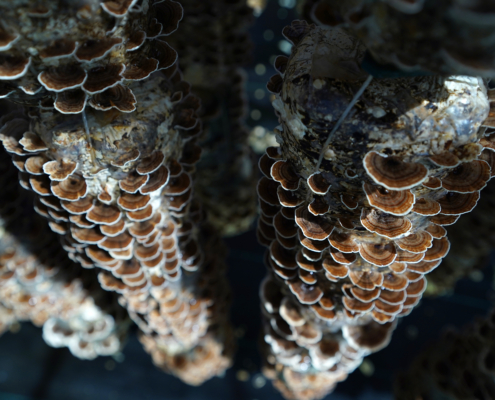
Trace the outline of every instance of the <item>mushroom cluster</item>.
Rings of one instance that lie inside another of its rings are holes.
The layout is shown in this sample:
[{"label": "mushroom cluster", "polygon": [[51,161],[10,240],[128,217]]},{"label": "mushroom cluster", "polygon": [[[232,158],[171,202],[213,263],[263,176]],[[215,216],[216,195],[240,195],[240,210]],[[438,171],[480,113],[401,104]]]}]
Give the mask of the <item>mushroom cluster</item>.
[{"label": "mushroom cluster", "polygon": [[184,18],[181,22],[181,29],[170,36],[170,42],[177,51],[185,80],[191,83],[193,91],[202,99],[199,114],[203,122],[203,136],[201,140],[203,155],[198,165],[195,184],[196,192],[208,214],[208,220],[224,235],[238,234],[249,229],[255,217],[256,211],[256,193],[257,171],[248,141],[249,131],[245,122],[247,111],[247,97],[245,89],[246,73],[241,67],[247,63],[251,56],[252,44],[249,39],[248,30],[253,21],[252,11],[245,0],[226,1],[212,0],[205,1],[188,0],[180,2],[184,8]]},{"label": "mushroom cluster", "polygon": [[75,2],[52,0],[41,2],[33,0],[1,0],[2,21],[0,27],[0,97],[38,107],[52,107],[64,114],[81,114],[87,105],[96,110],[116,110],[127,113],[134,111],[136,107],[136,98],[128,84],[145,79],[155,71],[168,69],[176,63],[178,53],[166,42],[166,37],[176,30],[183,15],[183,10],[180,4],[172,0],[144,0],[138,4],[137,0],[86,0]]},{"label": "mushroom cluster", "polygon": [[112,294],[102,291],[92,274],[82,270],[69,259],[56,238],[42,219],[34,213],[29,205],[32,201],[31,197],[19,190],[16,170],[3,149],[0,153],[0,182],[8,194],[0,199],[0,303],[0,334],[14,322],[30,321],[36,325],[43,327],[43,337],[48,345],[55,347],[68,347],[73,355],[82,359],[92,359],[100,355],[112,355],[121,350],[127,326],[127,317]]},{"label": "mushroom cluster", "polygon": [[361,39],[377,61],[392,64],[406,71],[426,70],[444,74],[453,73],[490,77],[495,73],[495,56],[491,48],[491,42],[494,38],[495,8],[493,1],[487,0],[464,1],[460,0],[354,0],[348,1],[316,0],[307,0],[305,6],[305,17],[309,14],[314,21],[327,26],[346,26]]},{"label": "mushroom cluster", "polygon": [[447,400],[470,399],[492,399],[495,392],[495,310],[492,310],[486,317],[478,319],[461,331],[450,330],[444,333],[441,338],[421,352],[406,372],[399,375],[395,382],[395,398],[402,400],[414,400],[420,398],[441,398]]},{"label": "mushroom cluster", "polygon": [[[196,143],[202,132],[202,124],[197,115],[200,103],[178,69],[177,54],[167,42],[183,16],[183,7],[173,0],[115,1],[85,0],[71,4],[58,0],[49,1],[40,6],[39,1],[17,0],[15,6],[0,1],[0,8],[6,15],[2,27],[3,38],[7,41],[0,51],[0,74],[10,100],[22,103],[27,109],[18,109],[0,119],[0,139],[19,171],[19,184],[35,194],[35,210],[47,219],[51,230],[61,235],[63,247],[71,259],[86,269],[98,268],[98,281],[105,290],[118,293],[120,303],[140,328],[147,349],[163,354],[159,366],[188,380],[175,358],[198,361],[203,348],[215,348],[216,363],[195,378],[198,383],[222,372],[230,364],[231,340],[227,318],[229,291],[223,276],[224,266],[216,233],[204,221],[204,210],[193,194],[193,174],[202,150]],[[55,322],[44,334],[56,343],[61,339],[52,333],[62,328]],[[21,90],[24,84],[34,86],[32,93]],[[25,69],[15,73],[14,60]]]},{"label": "mushroom cluster", "polygon": [[300,303],[283,281],[269,274],[261,285],[260,294],[264,319],[264,341],[263,345],[264,361],[263,373],[271,380],[276,388],[288,399],[307,400],[323,398],[360,365],[365,356],[377,351],[388,345],[396,322],[381,323],[368,319],[364,322],[353,324],[338,323],[335,315],[339,313],[339,306],[330,292],[325,293],[317,302],[312,301],[319,296],[313,286],[305,289],[306,303]]},{"label": "mushroom cluster", "polygon": [[[36,194],[35,210],[48,219],[51,230],[62,235],[64,248],[72,259],[86,268],[99,267],[98,279],[103,288],[121,294],[119,301],[144,333],[167,345],[163,347],[173,354],[186,353],[195,347],[211,326],[224,320],[228,294],[227,285],[221,285],[223,268],[220,258],[222,254],[209,247],[212,234],[201,227],[203,216],[201,205],[193,199],[192,175],[202,150],[194,143],[201,131],[201,124],[196,115],[200,102],[190,93],[190,86],[182,81],[179,70],[169,69],[170,76],[157,75],[133,84],[132,89],[139,102],[133,114],[88,109],[83,116],[68,116],[46,108],[32,109],[27,114],[17,111],[4,117],[0,134],[6,149],[13,154],[14,164],[19,168],[20,184]],[[207,378],[221,371],[210,370]],[[218,331],[221,343],[224,329]]]},{"label": "mushroom cluster", "polygon": [[[423,76],[408,78],[369,80],[361,67],[365,49],[358,39],[340,28],[315,27],[303,21],[295,21],[282,32],[294,45],[290,58],[281,55],[274,61],[278,73],[266,86],[276,95],[273,104],[281,124],[277,137],[280,147],[270,147],[259,161],[263,175],[258,185],[261,213],[258,225],[258,240],[268,248],[267,258],[271,279],[285,282],[284,294],[289,297],[312,330],[314,342],[304,343],[308,352],[317,344],[325,331],[345,333],[350,326],[365,326],[371,322],[386,324],[410,313],[426,289],[426,274],[438,267],[450,248],[444,226],[451,225],[463,214],[473,210],[494,169],[489,130],[482,126],[489,113],[489,101],[486,86],[480,78],[461,76]],[[282,338],[299,344],[299,329],[285,320],[286,329]],[[289,368],[291,364],[276,356],[271,359]],[[353,99],[366,80],[369,84],[357,99]],[[314,372],[317,362],[306,367],[307,374]],[[278,347],[270,343],[272,355],[278,355]]]}]

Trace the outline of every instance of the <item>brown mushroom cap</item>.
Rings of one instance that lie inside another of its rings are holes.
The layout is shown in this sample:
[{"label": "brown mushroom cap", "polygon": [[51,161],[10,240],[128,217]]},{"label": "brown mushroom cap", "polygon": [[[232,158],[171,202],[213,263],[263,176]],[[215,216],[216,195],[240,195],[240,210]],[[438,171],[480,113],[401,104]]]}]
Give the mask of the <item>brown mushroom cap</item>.
[{"label": "brown mushroom cap", "polygon": [[301,251],[298,251],[297,255],[296,256],[296,261],[299,267],[300,268],[309,272],[318,272],[322,270],[322,264],[320,260],[316,261],[311,261],[309,260],[305,257],[304,256]]},{"label": "brown mushroom cap", "polygon": [[344,233],[340,233],[334,230],[330,236],[329,241],[332,246],[338,250],[344,253],[354,253],[359,251],[359,246],[355,242],[351,234]]},{"label": "brown mushroom cap", "polygon": [[87,94],[83,91],[78,89],[68,90],[58,93],[57,94],[54,104],[54,108],[58,111],[63,114],[77,114],[82,112],[85,108],[88,98]]},{"label": "brown mushroom cap", "polygon": [[23,138],[20,139],[19,142],[23,147],[24,150],[28,152],[38,152],[47,150],[48,148],[43,141],[39,136],[31,132],[28,131],[24,133]]},{"label": "brown mushroom cap", "polygon": [[380,299],[376,299],[374,303],[375,309],[381,313],[388,315],[394,316],[398,314],[402,309],[402,304],[400,304],[392,305],[385,302]]},{"label": "brown mushroom cap", "polygon": [[19,40],[20,36],[20,35],[8,32],[4,28],[0,28],[0,51],[6,51],[10,49],[17,40]]},{"label": "brown mushroom cap", "polygon": [[367,312],[371,310],[373,308],[374,304],[373,302],[363,302],[357,299],[351,298],[345,296],[341,299],[343,300],[343,304],[346,309],[350,311],[357,312]]},{"label": "brown mushroom cap", "polygon": [[270,179],[272,178],[271,175],[271,169],[275,161],[266,154],[264,154],[260,157],[258,165],[260,170],[263,174],[265,176]]},{"label": "brown mushroom cap", "polygon": [[454,224],[458,219],[459,219],[460,215],[447,215],[439,214],[430,218],[430,221],[434,224],[442,226],[446,226]]},{"label": "brown mushroom cap", "polygon": [[139,175],[136,171],[132,171],[123,179],[119,181],[119,185],[120,189],[126,192],[133,194],[137,192],[140,188],[146,184],[148,180],[150,175]]},{"label": "brown mushroom cap", "polygon": [[[143,80],[149,77],[153,72],[157,71],[159,63],[157,59],[140,56],[137,56],[126,65],[126,68],[122,75],[126,80]],[[136,37],[136,41],[131,42],[129,41],[126,45],[138,47],[145,42],[145,38],[146,34],[141,31],[139,32],[143,35],[140,37]],[[138,41],[142,38],[143,42]]]},{"label": "brown mushroom cap", "polygon": [[412,296],[413,297],[419,296],[423,293],[426,288],[427,283],[425,278],[423,276],[421,279],[415,282],[410,283],[407,287],[406,290],[408,297]]},{"label": "brown mushroom cap", "polygon": [[[421,261],[424,257],[424,253],[413,253],[397,248],[397,257],[396,262],[401,263],[416,263]],[[393,271],[396,272],[398,271]]]},{"label": "brown mushroom cap", "polygon": [[78,227],[83,228],[91,228],[95,227],[95,223],[89,221],[84,214],[79,214],[75,215],[70,215],[70,221]]},{"label": "brown mushroom cap", "polygon": [[149,195],[133,194],[123,192],[120,196],[117,201],[117,202],[124,210],[129,211],[135,211],[143,209],[148,205],[151,199]]},{"label": "brown mushroom cap", "polygon": [[75,201],[70,201],[64,200],[60,202],[61,206],[67,211],[72,214],[83,214],[89,211],[93,207],[93,203],[94,199],[90,196],[85,197]]},{"label": "brown mushroom cap", "polygon": [[279,312],[280,316],[291,326],[303,326],[306,322],[297,305],[286,296],[285,296],[280,303],[280,307]]},{"label": "brown mushroom cap", "polygon": [[440,205],[435,201],[431,199],[425,198],[419,198],[418,200],[417,198],[412,211],[418,214],[430,216],[435,215],[439,213],[441,209]]},{"label": "brown mushroom cap", "polygon": [[358,287],[364,290],[373,290],[377,287],[380,287],[382,284],[384,279],[382,274],[377,271],[371,270],[354,270],[349,272],[349,277],[352,283]]},{"label": "brown mushroom cap", "polygon": [[447,238],[448,237],[444,237],[440,239],[433,239],[433,243],[431,247],[427,250],[425,254],[424,261],[432,261],[439,260],[446,256],[450,248],[450,243]]},{"label": "brown mushroom cap", "polygon": [[336,262],[333,258],[327,257],[323,259],[322,265],[326,272],[332,276],[333,277],[338,279],[342,279],[348,276],[349,272],[349,267],[348,269],[347,265]]},{"label": "brown mushroom cap", "polygon": [[422,183],[422,185],[430,189],[436,190],[434,189],[440,189],[442,186],[442,181],[438,178],[434,177],[430,177]]},{"label": "brown mushroom cap", "polygon": [[75,201],[80,199],[86,196],[87,190],[87,186],[85,180],[81,175],[73,174],[63,181],[51,181],[51,190],[55,196],[62,200]]},{"label": "brown mushroom cap", "polygon": [[395,247],[393,243],[389,242],[390,243],[373,244],[375,243],[364,243],[360,244],[359,249],[359,253],[363,259],[374,265],[381,267],[386,266],[392,264],[395,260],[397,256]]},{"label": "brown mushroom cap", "polygon": [[352,286],[350,286],[350,291],[355,298],[363,302],[368,303],[373,301],[379,297],[381,292],[381,288],[377,287],[372,290],[365,290],[358,287]]},{"label": "brown mushroom cap", "polygon": [[332,247],[330,249],[330,256],[338,263],[349,265],[356,261],[357,257],[358,256],[354,253],[343,253]]},{"label": "brown mushroom cap", "polygon": [[183,8],[179,2],[167,0],[162,2],[157,2],[153,5],[154,11],[157,16],[158,22],[162,24],[162,28],[161,35],[169,35],[177,30],[179,22],[182,20],[184,12]]},{"label": "brown mushroom cap", "polygon": [[293,251],[283,248],[277,241],[273,241],[270,247],[270,256],[273,261],[278,265],[283,268],[287,269],[294,270],[298,268],[295,255]]},{"label": "brown mushroom cap", "polygon": [[149,178],[146,184],[139,189],[141,194],[148,194],[159,190],[165,186],[169,182],[170,176],[168,168],[162,165],[159,169],[149,175],[148,174]]},{"label": "brown mushroom cap", "polygon": [[164,154],[160,150],[156,150],[149,156],[142,158],[137,165],[136,170],[138,174],[145,175],[150,174],[156,171],[163,163],[165,158]]},{"label": "brown mushroom cap", "polygon": [[[186,193],[192,186],[192,180],[190,175],[186,172],[182,172],[179,176],[171,178],[168,182],[163,191],[164,195],[174,196],[178,196]],[[168,169],[166,169],[167,173],[168,176]]]},{"label": "brown mushroom cap", "polygon": [[291,291],[298,299],[300,303],[305,304],[315,304],[320,300],[323,295],[323,291],[316,285],[308,285],[303,282],[299,279],[292,280],[288,284]]},{"label": "brown mushroom cap", "polygon": [[102,225],[101,224],[100,229],[103,234],[107,236],[112,237],[122,234],[126,229],[126,227],[124,219],[120,219],[119,221],[111,225]]},{"label": "brown mushroom cap", "polygon": [[437,165],[442,167],[449,168],[453,168],[459,165],[460,161],[458,157],[452,153],[451,154],[448,150],[443,152],[429,157],[432,162]]},{"label": "brown mushroom cap", "polygon": [[329,247],[329,243],[325,241],[314,240],[309,238],[305,237],[301,230],[299,230],[298,233],[298,238],[301,245],[310,250],[316,252],[321,252],[328,248]]},{"label": "brown mushroom cap", "polygon": [[86,217],[88,220],[97,224],[108,225],[112,225],[119,221],[122,215],[122,214],[118,207],[111,205],[107,205],[103,203],[97,202],[94,206],[86,215]]},{"label": "brown mushroom cap", "polygon": [[480,196],[480,192],[468,193],[448,192],[445,196],[438,200],[441,207],[441,213],[444,215],[458,215],[470,212],[476,205],[478,201]]},{"label": "brown mushroom cap", "polygon": [[323,177],[321,173],[315,173],[308,177],[307,182],[308,185],[312,192],[319,195],[323,195],[327,194],[331,186]]},{"label": "brown mushroom cap", "polygon": [[149,204],[148,206],[143,209],[136,211],[131,211],[126,213],[127,217],[130,221],[136,221],[140,222],[148,220],[153,217],[153,209],[152,205]]},{"label": "brown mushroom cap", "polygon": [[305,283],[311,285],[315,285],[318,281],[317,276],[315,273],[302,269],[298,269],[298,275],[301,280]]},{"label": "brown mushroom cap", "polygon": [[100,242],[105,239],[105,235],[101,234],[99,228],[95,227],[96,228],[79,228],[75,226],[71,226],[71,234],[73,238],[77,241],[81,243],[90,244],[96,244]]},{"label": "brown mushroom cap", "polygon": [[273,220],[273,225],[275,229],[280,236],[284,238],[291,238],[297,235],[298,229],[293,219],[288,219],[283,216],[281,212],[280,212],[276,214]]},{"label": "brown mushroom cap", "polygon": [[328,238],[332,232],[335,227],[332,225],[322,217],[315,216],[310,213],[304,205],[296,210],[296,223],[301,229],[304,235],[305,236],[311,239],[318,240],[324,240]]},{"label": "brown mushroom cap", "polygon": [[[405,301],[407,296],[405,290],[399,291],[393,291],[385,290],[385,289],[381,291],[379,298],[382,302],[392,305],[396,305],[401,304]],[[380,311],[382,311],[379,306]]]},{"label": "brown mushroom cap", "polygon": [[69,64],[56,67],[51,67],[39,74],[38,77],[39,82],[49,91],[59,92],[80,87],[87,81],[87,73],[80,65],[74,64]]},{"label": "brown mushroom cap", "polygon": [[117,83],[116,85],[97,93],[92,96],[89,102],[90,106],[98,110],[107,111],[114,108],[122,112],[129,113],[135,111],[137,101],[132,91],[126,86]]},{"label": "brown mushroom cap", "polygon": [[300,180],[293,168],[291,164],[287,161],[279,160],[274,163],[271,168],[270,173],[271,177],[276,181],[280,183],[284,189],[289,190],[296,190],[299,186]]},{"label": "brown mushroom cap", "polygon": [[167,69],[175,64],[178,58],[178,54],[168,43],[164,41],[159,39],[155,39],[152,44],[154,45],[151,47],[149,56],[159,61],[158,68],[159,70],[163,69]]},{"label": "brown mushroom cap", "polygon": [[45,60],[68,57],[74,54],[76,47],[76,42],[72,40],[68,39],[59,39],[54,41],[48,46],[40,50],[39,53],[40,58]]},{"label": "brown mushroom cap", "polygon": [[62,181],[66,179],[75,172],[78,165],[76,162],[70,161],[60,160],[62,161],[52,161],[48,162],[43,165],[43,171],[50,176],[51,181]]},{"label": "brown mushroom cap", "polygon": [[330,211],[330,205],[325,201],[324,197],[320,196],[315,196],[313,200],[308,206],[308,209],[314,216],[323,215]]},{"label": "brown mushroom cap", "polygon": [[415,196],[408,190],[404,190],[400,191],[396,190],[388,190],[382,187],[372,185],[364,182],[363,187],[370,205],[388,213],[399,216],[408,214],[412,210],[415,203]]},{"label": "brown mushroom cap", "polygon": [[432,246],[432,236],[428,233],[424,231],[417,231],[417,232],[400,239],[396,242],[399,247],[403,250],[413,253],[422,253]]},{"label": "brown mushroom cap", "polygon": [[50,189],[50,181],[46,176],[34,175],[36,176],[31,176],[29,179],[29,183],[32,190],[41,196],[49,196],[53,193]]},{"label": "brown mushroom cap", "polygon": [[33,175],[43,175],[43,166],[48,160],[45,155],[41,154],[42,155],[33,156],[25,159],[25,171]]},{"label": "brown mushroom cap", "polygon": [[340,197],[341,201],[345,207],[346,207],[351,210],[353,210],[357,208],[359,203],[358,203],[354,197],[348,194],[341,194]]},{"label": "brown mushroom cap", "polygon": [[127,14],[128,10],[138,1],[136,0],[102,0],[101,6],[106,12],[115,17],[122,17]]},{"label": "brown mushroom cap", "polygon": [[[298,196],[296,191],[288,191],[279,186],[276,191],[277,199],[277,205],[281,205],[284,207],[297,207],[304,202],[304,198]],[[274,203],[269,203],[272,204]]]},{"label": "brown mushroom cap", "polygon": [[407,218],[397,217],[380,212],[374,209],[367,209],[363,208],[361,215],[361,224],[369,231],[388,238],[393,239],[400,237],[408,233],[412,228],[412,224]]},{"label": "brown mushroom cap", "polygon": [[19,56],[3,55],[0,59],[0,80],[12,80],[20,78],[25,75],[28,70],[31,63],[31,58],[26,58]]},{"label": "brown mushroom cap", "polygon": [[310,306],[312,307],[311,308],[315,313],[317,317],[325,321],[334,321],[337,317],[336,313],[332,310],[330,310],[326,309],[319,304],[314,304]]},{"label": "brown mushroom cap", "polygon": [[430,272],[440,265],[441,263],[441,259],[439,259],[435,261],[422,261],[418,263],[412,264],[408,264],[408,270],[421,274],[426,274]]},{"label": "brown mushroom cap", "polygon": [[372,317],[374,321],[380,324],[385,324],[390,322],[393,321],[394,317],[393,315],[384,314],[376,309],[373,309],[372,312]]},{"label": "brown mushroom cap", "polygon": [[109,251],[118,250],[124,250],[128,249],[132,246],[134,242],[134,238],[127,233],[125,232],[119,234],[112,237],[106,237],[102,242],[98,243],[98,247],[102,248]]},{"label": "brown mushroom cap", "polygon": [[276,94],[280,93],[282,90],[283,85],[283,81],[282,77],[278,74],[276,74],[271,77],[266,86],[267,90],[271,93]]},{"label": "brown mushroom cap", "polygon": [[364,167],[369,176],[377,183],[390,190],[404,190],[409,189],[422,183],[427,178],[428,170],[424,165],[416,163],[408,163],[404,162],[398,157],[388,156],[390,157],[383,156],[374,151],[370,151],[365,155],[363,163]]},{"label": "brown mushroom cap", "polygon": [[87,62],[96,60],[104,57],[110,52],[112,48],[122,43],[122,38],[106,38],[104,39],[94,40],[94,39],[86,41],[80,45],[76,51],[75,56],[79,61],[85,61]]},{"label": "brown mushroom cap", "polygon": [[438,239],[442,238],[442,237],[446,236],[447,232],[446,229],[441,226],[433,224],[430,224],[426,229],[427,232],[431,234],[433,238]]},{"label": "brown mushroom cap", "polygon": [[[126,67],[122,64],[109,64],[105,66],[98,66],[93,68],[89,70],[87,78],[83,85],[83,89],[90,94],[100,93],[114,86],[123,79],[122,74]],[[96,103],[98,104],[98,100]]]},{"label": "brown mushroom cap", "polygon": [[320,299],[318,303],[323,309],[327,310],[331,310],[335,309],[336,305],[333,299],[332,294],[331,292],[325,292],[321,299]]},{"label": "brown mushroom cap", "polygon": [[319,252],[312,251],[304,247],[303,246],[300,250],[304,257],[311,261],[317,261],[321,259],[322,258],[322,254],[323,253]]},{"label": "brown mushroom cap", "polygon": [[486,162],[479,160],[474,160],[474,161],[463,163],[450,172],[446,177],[442,179],[442,186],[447,190],[451,192],[470,193],[478,191],[485,187],[487,182],[490,178],[490,167]]},{"label": "brown mushroom cap", "polygon": [[392,291],[399,291],[403,290],[408,286],[409,282],[407,278],[404,274],[397,274],[390,272],[383,275],[383,279],[382,288]]}]

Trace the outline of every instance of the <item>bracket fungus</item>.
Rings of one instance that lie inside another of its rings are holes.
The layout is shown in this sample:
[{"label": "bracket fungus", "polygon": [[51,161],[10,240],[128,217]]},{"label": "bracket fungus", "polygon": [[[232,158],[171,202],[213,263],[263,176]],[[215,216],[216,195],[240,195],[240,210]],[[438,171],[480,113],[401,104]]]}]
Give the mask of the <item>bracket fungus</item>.
[{"label": "bracket fungus", "polygon": [[[490,157],[481,157],[485,130],[482,126],[489,111],[487,88],[481,79],[465,76],[425,76],[369,80],[361,67],[365,50],[363,43],[349,30],[310,25],[304,21],[295,21],[282,32],[293,45],[289,59],[276,59],[275,66],[280,78],[270,80],[269,90],[275,87],[273,105],[281,126],[277,130],[279,149],[270,148],[260,163],[263,174],[258,190],[264,215],[269,211],[278,235],[263,235],[264,222],[260,221],[258,229],[271,256],[281,269],[301,267],[297,274],[283,273],[270,262],[268,279],[277,283],[281,296],[287,297],[305,319],[304,323],[320,333],[311,339],[299,336],[303,333],[283,311],[265,310],[266,321],[282,317],[290,327],[283,339],[297,346],[299,357],[289,356],[278,348],[279,333],[265,328],[266,374],[287,398],[304,399],[321,398],[358,365],[364,356],[386,345],[397,319],[410,313],[426,289],[425,275],[437,268],[450,249],[443,225],[454,224],[460,214],[471,212],[478,201],[480,191],[491,177]],[[298,242],[283,253],[283,264],[278,250],[285,245],[281,240],[290,224],[292,236],[294,232],[291,220],[281,220],[280,210],[295,208],[295,222],[300,229],[297,236]],[[340,360],[325,362],[313,347],[324,340],[338,340],[342,352]],[[325,316],[319,311],[328,300],[332,315]],[[341,348],[345,345],[354,352],[352,357]],[[312,269],[306,266],[308,262],[317,263]],[[342,362],[349,356],[356,362]],[[448,129],[444,124],[449,114]]]}]

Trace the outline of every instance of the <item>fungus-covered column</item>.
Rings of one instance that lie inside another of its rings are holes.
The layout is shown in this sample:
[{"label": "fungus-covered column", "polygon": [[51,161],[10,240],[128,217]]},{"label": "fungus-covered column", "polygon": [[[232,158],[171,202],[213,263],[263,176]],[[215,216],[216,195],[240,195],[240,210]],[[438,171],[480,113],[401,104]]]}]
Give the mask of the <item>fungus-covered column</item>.
[{"label": "fungus-covered column", "polygon": [[164,41],[177,27],[183,13],[181,5],[175,1],[105,2],[87,0],[70,7],[65,2],[53,1],[40,8],[21,1],[18,8],[5,11],[12,14],[12,25],[3,28],[13,38],[5,47],[1,72],[21,58],[26,66],[21,78],[34,82],[36,90],[26,94],[17,80],[6,80],[6,87],[12,89],[9,98],[34,106],[27,113],[17,112],[6,117],[0,133],[5,147],[12,154],[20,172],[21,185],[37,193],[36,210],[48,219],[52,230],[62,235],[65,250],[85,268],[98,268],[101,287],[121,293],[119,301],[143,332],[142,340],[157,364],[190,383],[197,384],[223,371],[230,363],[231,337],[227,321],[228,289],[223,277],[223,251],[213,231],[204,224],[201,206],[193,197],[193,174],[202,150],[194,143],[202,130],[196,114],[200,104],[177,69],[177,53]]},{"label": "fungus-covered column", "polygon": [[[365,50],[361,43],[343,30],[322,28],[296,20],[283,33],[294,45],[291,57],[277,57],[275,65],[280,74],[271,78],[268,88],[276,95],[273,104],[281,123],[278,134],[279,148],[269,148],[259,162],[263,175],[258,186],[261,210],[258,232],[259,240],[269,248],[267,259],[270,269],[268,291],[262,291],[265,305],[268,372],[288,398],[320,398],[358,365],[363,356],[384,346],[397,318],[408,314],[419,301],[426,286],[424,275],[436,268],[450,247],[445,228],[476,206],[480,191],[491,177],[491,166],[482,153],[485,129],[479,129],[490,111],[485,83],[479,78],[463,76],[440,77],[434,76],[370,81],[360,66]],[[361,89],[357,102],[352,100]]]},{"label": "fungus-covered column", "polygon": [[15,322],[30,321],[37,326],[42,326],[44,340],[52,347],[68,347],[74,356],[84,359],[91,359],[103,355],[112,355],[121,350],[126,329],[129,324],[124,310],[118,305],[116,296],[101,289],[94,275],[81,269],[69,259],[57,240],[57,235],[50,231],[44,220],[36,214],[32,207],[32,197],[18,185],[17,168],[12,165],[9,155],[0,148],[0,182],[4,191],[0,201],[0,334]]},{"label": "fungus-covered column", "polygon": [[179,55],[180,64],[185,80],[191,83],[193,91],[201,100],[199,115],[203,123],[204,133],[201,138],[201,146],[204,153],[198,165],[195,187],[198,196],[207,212],[208,219],[221,234],[229,236],[244,232],[251,226],[256,214],[256,185],[258,176],[253,154],[248,142],[249,129],[246,125],[248,102],[245,88],[246,74],[242,67],[249,62],[253,46],[249,38],[248,30],[253,20],[253,11],[248,6],[246,0],[185,0],[181,2],[185,11],[180,30],[169,38]]}]

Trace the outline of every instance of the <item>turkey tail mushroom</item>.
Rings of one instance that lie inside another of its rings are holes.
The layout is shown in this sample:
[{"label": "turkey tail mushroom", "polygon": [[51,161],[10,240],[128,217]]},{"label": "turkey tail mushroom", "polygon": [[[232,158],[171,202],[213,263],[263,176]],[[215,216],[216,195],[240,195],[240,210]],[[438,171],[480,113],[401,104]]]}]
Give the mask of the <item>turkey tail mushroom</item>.
[{"label": "turkey tail mushroom", "polygon": [[[313,358],[312,347],[328,335],[346,340],[357,360],[387,344],[396,319],[409,313],[418,302],[426,288],[425,274],[436,269],[451,247],[441,225],[453,224],[461,214],[470,212],[477,204],[481,190],[490,178],[490,164],[481,157],[485,130],[482,125],[489,112],[487,89],[481,79],[464,76],[427,76],[366,81],[360,66],[365,52],[364,44],[342,28],[318,27],[296,20],[283,34],[295,44],[284,69],[279,93],[275,94],[273,104],[281,126],[277,133],[279,148],[269,150],[260,166],[264,175],[258,186],[262,215],[259,225],[259,236],[269,249],[269,277],[278,283],[282,294],[298,305],[304,318],[304,323],[320,333],[311,339],[298,337],[310,331],[292,327],[290,319],[284,332],[276,329],[280,324],[268,324],[276,331],[265,337],[268,362],[271,366],[268,375],[287,398],[306,399],[321,398],[358,365],[360,361],[326,364]],[[281,239],[289,234],[290,222],[280,218],[282,210],[294,208],[299,240],[288,249]],[[273,337],[277,333],[299,349],[298,357],[282,354]],[[324,321],[318,311],[325,294],[332,299],[332,317]],[[391,103],[385,89],[403,99],[401,104]],[[293,269],[311,262],[320,263],[312,269],[301,268],[296,276]],[[447,140],[443,120],[447,113],[451,122]],[[359,341],[352,338],[355,332],[373,336]],[[326,242],[315,251],[307,246]],[[376,333],[381,339],[376,345],[372,344]],[[423,121],[420,130],[412,120]],[[465,111],[463,103],[470,104],[470,112]],[[315,203],[322,212],[315,213]],[[438,180],[436,185],[425,183]]]}]

